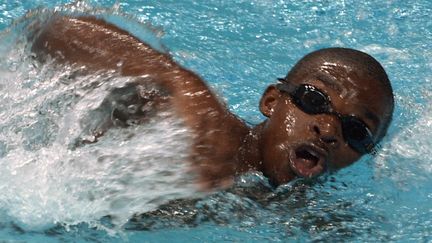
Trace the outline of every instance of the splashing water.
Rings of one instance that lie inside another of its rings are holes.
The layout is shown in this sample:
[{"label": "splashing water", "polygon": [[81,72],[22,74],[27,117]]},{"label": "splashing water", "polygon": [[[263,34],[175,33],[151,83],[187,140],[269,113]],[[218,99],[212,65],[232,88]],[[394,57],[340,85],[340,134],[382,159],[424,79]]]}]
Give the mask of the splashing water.
[{"label": "splashing water", "polygon": [[[226,98],[231,109],[252,124],[263,120],[255,107],[265,86],[278,76],[283,76],[296,60],[309,51],[328,46],[349,46],[365,51],[378,58],[389,73],[397,98],[393,124],[376,159],[366,158],[352,166],[313,184],[294,182],[274,190],[260,173],[241,177],[233,189],[196,200],[174,201],[125,224],[125,233],[130,241],[158,242],[172,238],[185,241],[269,241],[329,241],[413,241],[430,242],[432,229],[431,186],[431,121],[430,97],[422,97],[420,92],[431,93],[431,41],[430,1],[309,1],[255,1],[211,1],[199,3],[195,1],[122,1],[123,11],[166,28],[167,34],[163,40],[177,61],[198,73]],[[55,70],[51,65],[32,67],[25,41],[17,37],[22,33],[16,25],[15,30],[1,33],[0,88],[0,182],[1,233],[5,232],[7,238],[35,240],[31,230],[16,233],[8,228],[12,221],[26,224],[33,229],[57,222],[68,225],[50,231],[52,235],[39,234],[50,240],[73,238],[69,241],[83,240],[119,241],[91,228],[102,215],[113,214],[118,225],[135,212],[141,213],[159,204],[150,200],[149,192],[163,194],[162,198],[177,198],[166,191],[174,185],[162,182],[146,184],[134,172],[126,171],[136,165],[146,166],[147,162],[137,158],[140,153],[150,156],[149,160],[160,162],[159,156],[169,159],[185,156],[187,146],[180,138],[188,134],[179,121],[171,117],[171,123],[155,126],[163,117],[156,118],[150,125],[110,130],[99,142],[71,150],[67,146],[85,131],[82,121],[98,116],[91,112],[114,87],[122,87],[127,79],[105,74],[81,77],[81,82],[71,83],[68,78],[74,70]],[[73,11],[107,15],[118,25],[138,35],[155,30],[140,31],[134,28],[145,26],[130,18],[115,20],[124,17],[117,7],[102,11],[78,4],[56,7],[60,11]],[[22,7],[18,9],[8,8],[12,16],[2,14],[2,20],[9,20],[36,6]],[[148,42],[160,36],[160,31],[155,35],[142,34],[140,38]],[[164,171],[178,171],[170,166],[149,164]],[[47,7],[65,1],[36,1]],[[179,194],[196,196],[192,188],[183,192],[175,188]],[[111,0],[95,0],[96,4],[111,6]],[[99,86],[78,86],[79,83],[107,84]],[[171,141],[163,150],[160,145],[160,140]],[[133,200],[142,197],[142,205]]]},{"label": "splashing water", "polygon": [[[414,182],[426,182],[432,178],[432,159],[430,156],[432,153],[432,141],[429,135],[432,134],[432,108],[427,106],[425,107],[417,107],[417,112],[421,114],[419,118],[406,126],[399,134],[389,141],[389,142],[377,160],[377,175],[384,176],[390,178],[401,186],[404,185],[416,186]],[[426,98],[426,103],[431,103],[430,98]]]},{"label": "splashing water", "polygon": [[24,22],[3,33],[0,43],[5,44],[0,54],[4,58],[0,66],[1,86],[0,107],[0,192],[0,207],[5,215],[10,216],[25,227],[36,228],[49,226],[57,223],[68,224],[76,224],[81,222],[96,223],[102,216],[110,215],[114,223],[120,226],[135,214],[149,211],[172,199],[182,197],[191,197],[199,195],[187,162],[191,138],[188,130],[174,113],[169,111],[161,112],[145,124],[111,129],[95,143],[73,148],[74,142],[108,116],[111,112],[98,109],[111,90],[122,87],[131,80],[108,72],[84,76],[77,76],[72,68],[67,66],[61,67],[49,63],[42,65],[32,60],[29,45],[24,37],[26,26]]}]

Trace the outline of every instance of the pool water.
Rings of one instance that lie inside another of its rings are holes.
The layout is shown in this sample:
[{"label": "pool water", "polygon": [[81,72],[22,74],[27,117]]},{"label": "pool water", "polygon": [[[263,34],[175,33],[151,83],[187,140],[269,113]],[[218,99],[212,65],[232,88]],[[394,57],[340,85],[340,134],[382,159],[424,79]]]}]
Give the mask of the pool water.
[{"label": "pool water", "polygon": [[[41,0],[33,1],[1,0],[0,5],[0,118],[0,240],[20,240],[32,242],[160,242],[283,241],[427,242],[432,241],[432,126],[432,4],[429,0],[406,1],[398,0],[376,1],[278,1],[274,0],[224,1],[94,1],[78,2]],[[323,47],[340,46],[355,48],[370,53],[382,63],[391,79],[396,97],[396,108],[392,124],[377,156],[366,156],[356,164],[335,174],[324,176],[313,182],[298,180],[274,190],[260,174],[250,174],[239,178],[232,189],[203,196],[195,190],[189,178],[176,176],[188,171],[180,161],[186,156],[188,136],[185,129],[168,115],[145,126],[113,131],[98,143],[71,151],[69,145],[82,133],[80,126],[103,99],[110,87],[120,87],[127,79],[110,75],[95,75],[82,78],[91,86],[71,86],[67,81],[70,70],[54,70],[49,66],[32,66],[22,28],[26,23],[22,17],[31,10],[28,19],[53,9],[70,12],[85,12],[101,15],[161,49],[169,52],[179,63],[201,75],[237,115],[252,125],[264,120],[257,108],[258,101],[266,86],[285,74],[303,54]],[[178,161],[173,169],[162,161]],[[143,141],[135,134],[146,134],[150,140]],[[142,166],[155,173],[139,172]]]}]

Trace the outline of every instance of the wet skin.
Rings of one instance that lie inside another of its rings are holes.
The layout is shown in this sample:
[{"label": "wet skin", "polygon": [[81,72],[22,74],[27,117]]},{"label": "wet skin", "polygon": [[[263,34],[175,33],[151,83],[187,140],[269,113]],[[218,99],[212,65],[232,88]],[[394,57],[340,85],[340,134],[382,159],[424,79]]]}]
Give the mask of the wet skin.
[{"label": "wet skin", "polygon": [[[290,96],[273,87],[269,87],[261,101],[260,107],[263,114],[269,118],[261,127],[262,140],[261,145],[263,166],[262,171],[277,184],[283,184],[298,176],[307,177],[313,177],[323,173],[326,169],[337,170],[350,165],[359,159],[362,155],[350,147],[343,138],[340,120],[334,115],[328,114],[319,114],[311,115],[306,113],[294,104]],[[332,108],[339,113],[345,115],[354,115],[365,123],[373,133],[376,141],[379,134],[383,128],[384,122],[383,114],[391,112],[389,97],[384,95],[384,87],[380,87],[375,80],[364,79],[349,67],[345,67],[342,63],[330,66],[317,62],[316,70],[309,73],[302,73],[293,83],[298,84],[310,84],[327,94],[330,99]],[[310,152],[317,157],[310,160],[300,159],[308,156],[300,154],[306,150]]]},{"label": "wet skin", "polygon": [[[297,177],[314,177],[323,173],[327,168],[338,169],[348,166],[362,156],[348,146],[342,135],[340,122],[335,116],[326,114],[309,115],[304,112],[295,105],[289,95],[270,85],[260,101],[260,110],[268,119],[253,128],[249,127],[229,111],[223,103],[219,101],[200,77],[194,73],[180,66],[167,55],[156,51],[127,32],[113,25],[92,17],[83,17],[77,18],[56,16],[36,29],[34,37],[32,50],[40,62],[45,62],[48,57],[54,58],[57,63],[75,66],[87,74],[100,71],[115,70],[119,75],[136,77],[135,85],[139,86],[146,82],[151,82],[165,91],[154,101],[164,104],[154,107],[171,107],[194,133],[194,141],[191,151],[190,159],[199,176],[203,190],[230,185],[236,175],[249,171],[261,171],[275,184],[285,183]],[[294,84],[311,84],[318,88],[329,96],[334,110],[345,115],[354,115],[363,120],[374,134],[380,133],[385,123],[383,115],[391,111],[389,97],[382,95],[383,89],[374,80],[366,79],[356,72],[356,67],[336,62],[328,63],[323,61],[315,63],[307,72],[297,73]]]}]

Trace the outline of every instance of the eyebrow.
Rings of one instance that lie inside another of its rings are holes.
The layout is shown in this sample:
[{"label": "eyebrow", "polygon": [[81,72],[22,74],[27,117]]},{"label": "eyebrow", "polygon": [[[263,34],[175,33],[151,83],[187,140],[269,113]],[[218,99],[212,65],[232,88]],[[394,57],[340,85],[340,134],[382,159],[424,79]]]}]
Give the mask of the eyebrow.
[{"label": "eyebrow", "polygon": [[[326,85],[331,87],[337,91],[342,93],[343,89],[341,85],[337,80],[336,78],[332,76],[325,73],[319,73],[316,78],[321,81]],[[364,107],[364,113],[365,117],[373,122],[376,127],[378,127],[381,121],[377,115],[369,110],[368,108]]]},{"label": "eyebrow", "polygon": [[364,113],[365,117],[374,122],[376,127],[378,127],[381,121],[378,116],[365,107],[364,109]]},{"label": "eyebrow", "polygon": [[326,85],[331,87],[337,91],[340,92],[344,91],[342,87],[335,77],[332,76],[324,73],[319,73],[316,77],[317,79],[321,81]]}]

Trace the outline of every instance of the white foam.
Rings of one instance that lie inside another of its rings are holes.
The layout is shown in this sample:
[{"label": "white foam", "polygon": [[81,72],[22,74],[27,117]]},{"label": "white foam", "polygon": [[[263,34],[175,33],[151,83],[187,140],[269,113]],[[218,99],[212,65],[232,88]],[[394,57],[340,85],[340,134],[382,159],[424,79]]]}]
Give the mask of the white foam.
[{"label": "white foam", "polygon": [[[430,135],[432,132],[432,108],[427,106],[426,106],[417,112],[421,114],[420,118],[403,128],[401,132],[394,135],[382,150],[377,159],[377,175],[391,179],[401,185],[405,184],[406,181],[412,186],[417,186],[412,184],[415,183],[420,185],[424,182],[428,182],[432,176],[432,157],[429,156],[432,154],[432,139]],[[425,102],[430,104],[430,98]]]},{"label": "white foam", "polygon": [[387,62],[394,62],[400,60],[405,61],[403,60],[408,60],[411,58],[409,54],[406,50],[394,48],[392,47],[383,46],[378,44],[369,44],[371,45],[364,46],[361,50],[372,55],[379,55],[381,54],[388,55],[389,58],[388,58]]},{"label": "white foam", "polygon": [[[93,121],[100,118],[98,114],[90,113],[94,108],[98,107],[113,87],[121,87],[130,80],[109,73],[92,75],[69,79],[74,70],[67,67],[60,68],[52,65],[39,66],[30,59],[25,40],[17,39],[12,49],[2,49],[0,54],[5,61],[0,64],[0,192],[0,207],[3,213],[22,225],[33,229],[57,223],[68,224],[76,224],[82,222],[96,224],[102,216],[111,215],[116,225],[121,226],[134,214],[149,211],[172,199],[199,195],[193,174],[187,161],[191,142],[191,134],[180,119],[170,112],[162,113],[150,120],[147,124],[109,130],[98,142],[73,149],[71,145],[83,132],[85,125],[82,121]],[[6,39],[0,38],[0,45]]]}]

